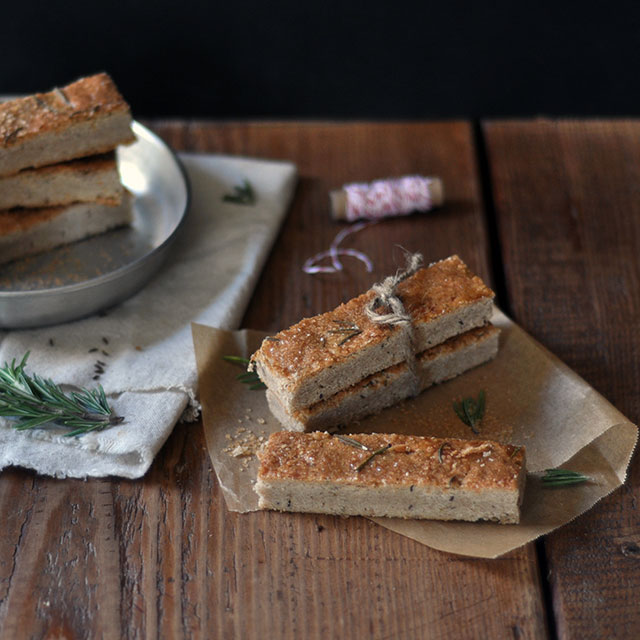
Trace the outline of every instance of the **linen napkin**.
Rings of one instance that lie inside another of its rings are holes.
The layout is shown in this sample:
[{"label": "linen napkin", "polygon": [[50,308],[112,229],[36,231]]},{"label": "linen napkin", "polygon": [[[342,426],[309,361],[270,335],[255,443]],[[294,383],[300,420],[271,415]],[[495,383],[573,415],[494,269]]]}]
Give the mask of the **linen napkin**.
[{"label": "linen napkin", "polygon": [[[17,433],[6,420],[0,419],[0,470],[9,465],[23,466],[55,477],[118,476],[137,478],[145,473],[181,415],[193,419],[200,409],[196,398],[197,373],[190,328],[191,321],[231,329],[238,326],[262,268],[292,198],[296,182],[296,168],[293,164],[214,155],[180,154],[191,184],[192,196],[186,223],[166,263],[144,290],[106,313],[56,327],[0,333],[0,365],[31,351],[26,370],[65,384],[93,387],[97,360],[103,363],[100,381],[115,412],[126,420],[118,426],[72,438],[63,437],[66,430],[55,426]],[[253,205],[224,202],[223,197],[247,178],[257,196]]]}]

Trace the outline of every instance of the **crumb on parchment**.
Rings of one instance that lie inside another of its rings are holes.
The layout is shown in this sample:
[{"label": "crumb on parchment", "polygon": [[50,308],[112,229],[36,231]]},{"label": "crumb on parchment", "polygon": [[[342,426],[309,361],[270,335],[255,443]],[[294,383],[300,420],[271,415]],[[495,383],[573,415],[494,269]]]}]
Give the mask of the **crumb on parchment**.
[{"label": "crumb on parchment", "polygon": [[261,434],[257,434],[250,430],[244,427],[238,427],[234,434],[226,434],[225,437],[230,443],[222,450],[229,456],[237,459],[241,459],[241,470],[247,468],[251,458],[257,455],[266,442],[266,436],[263,430]]}]

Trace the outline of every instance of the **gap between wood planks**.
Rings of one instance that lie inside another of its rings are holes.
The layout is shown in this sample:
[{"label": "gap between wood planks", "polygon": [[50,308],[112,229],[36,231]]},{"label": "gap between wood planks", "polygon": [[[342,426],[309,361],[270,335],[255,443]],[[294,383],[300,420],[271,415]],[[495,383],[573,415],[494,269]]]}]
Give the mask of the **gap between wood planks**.
[{"label": "gap between wood planks", "polygon": [[[498,306],[509,316],[513,317],[510,302],[500,241],[497,216],[491,178],[490,162],[481,120],[472,120],[472,132],[477,164],[481,198],[487,230],[489,253],[488,259],[493,280],[492,285],[494,289]],[[546,619],[546,624],[550,640],[558,640],[558,635],[554,609],[552,588],[549,579],[549,565],[544,540],[541,538],[535,541],[536,558],[538,563],[539,576]]]}]

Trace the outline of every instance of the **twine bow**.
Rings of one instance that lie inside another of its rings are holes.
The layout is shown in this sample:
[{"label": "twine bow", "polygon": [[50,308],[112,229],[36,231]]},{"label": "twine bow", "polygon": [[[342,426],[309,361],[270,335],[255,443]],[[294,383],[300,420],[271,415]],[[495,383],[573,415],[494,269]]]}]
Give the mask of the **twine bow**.
[{"label": "twine bow", "polygon": [[[397,287],[400,283],[414,274],[422,266],[423,258],[419,252],[412,254],[407,254],[407,265],[404,271],[398,271],[394,276],[389,276],[380,283],[373,284],[372,290],[376,293],[376,297],[366,306],[365,311],[369,319],[376,324],[388,324],[392,325],[411,324],[411,317],[407,314],[403,304],[397,294]],[[387,313],[379,313],[375,310],[380,307],[388,307],[391,311]]]}]

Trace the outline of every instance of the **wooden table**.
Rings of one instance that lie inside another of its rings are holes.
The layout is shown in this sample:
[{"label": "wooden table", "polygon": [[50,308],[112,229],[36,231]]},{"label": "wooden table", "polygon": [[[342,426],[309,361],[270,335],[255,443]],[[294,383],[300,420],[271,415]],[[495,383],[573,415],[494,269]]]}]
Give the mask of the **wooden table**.
[{"label": "wooden table", "polygon": [[[263,639],[564,638],[640,638],[640,465],[635,458],[627,485],[575,521],[542,540],[491,562],[437,552],[360,518],[228,512],[206,452],[201,424],[178,425],[143,480],[54,480],[15,468],[0,473],[0,638],[259,638]],[[497,290],[499,304],[539,341],[564,360],[633,421],[640,419],[640,121],[534,121],[472,123],[462,122],[386,124],[265,124],[149,122],[177,150],[209,151],[292,160],[298,164],[300,180],[293,205],[264,270],[243,322],[244,326],[273,331],[346,300],[394,270],[403,261],[398,246],[423,253],[428,262],[456,252]],[[338,275],[305,275],[300,268],[306,258],[327,247],[341,226],[329,220],[327,191],[348,181],[411,173],[440,174],[446,186],[447,205],[438,212],[386,221],[362,231],[348,242],[374,259],[375,273],[367,274],[359,263],[346,259],[347,271]]]}]

